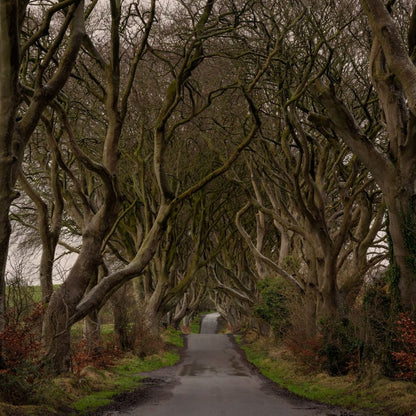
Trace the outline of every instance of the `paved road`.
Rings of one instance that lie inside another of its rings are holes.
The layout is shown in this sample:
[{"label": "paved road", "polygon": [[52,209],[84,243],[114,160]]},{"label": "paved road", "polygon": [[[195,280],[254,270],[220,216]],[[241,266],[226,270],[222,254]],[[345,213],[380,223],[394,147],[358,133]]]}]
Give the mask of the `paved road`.
[{"label": "paved road", "polygon": [[218,327],[218,320],[221,314],[217,313],[210,313],[212,314],[205,315],[202,320],[201,322],[200,329],[200,333],[203,334],[216,334]]},{"label": "paved road", "polygon": [[187,336],[187,349],[182,363],[174,368],[172,373],[160,370],[148,374],[151,380],[157,380],[166,386],[156,388],[142,404],[136,405],[126,410],[115,410],[105,413],[106,416],[114,415],[121,416],[252,416],[263,416],[274,415],[284,416],[349,415],[350,413],[332,409],[293,397],[276,387],[272,387],[272,383],[265,380],[249,367],[230,336],[215,334],[218,315],[212,314],[203,320],[201,327],[201,334]]}]

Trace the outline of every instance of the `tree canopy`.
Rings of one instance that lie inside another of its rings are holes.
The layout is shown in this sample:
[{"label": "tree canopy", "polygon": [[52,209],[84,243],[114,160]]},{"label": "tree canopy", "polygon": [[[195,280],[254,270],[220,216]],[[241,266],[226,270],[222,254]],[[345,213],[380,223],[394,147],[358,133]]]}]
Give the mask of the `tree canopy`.
[{"label": "tree canopy", "polygon": [[[215,306],[232,326],[262,326],[258,318],[273,313],[259,305],[268,298],[278,314],[287,317],[283,303],[295,298],[309,336],[319,333],[322,320],[347,316],[350,310],[362,306],[366,287],[385,278],[373,271],[388,266],[389,288],[397,308],[413,312],[416,302],[415,166],[414,13],[407,1],[361,1],[359,5],[348,1],[201,0],[196,1],[72,0],[40,2],[4,0],[0,6],[0,207],[0,333],[6,325],[6,269],[9,240],[25,240],[40,248],[39,277],[45,309],[41,330],[46,359],[58,374],[70,368],[70,327],[81,319],[96,321],[98,312],[110,298],[115,309],[122,308],[123,298],[131,297],[147,329],[156,335],[162,323],[176,324],[193,316],[203,301]],[[63,249],[76,257],[59,288],[54,286],[55,265]],[[282,291],[273,299],[269,291]]]}]

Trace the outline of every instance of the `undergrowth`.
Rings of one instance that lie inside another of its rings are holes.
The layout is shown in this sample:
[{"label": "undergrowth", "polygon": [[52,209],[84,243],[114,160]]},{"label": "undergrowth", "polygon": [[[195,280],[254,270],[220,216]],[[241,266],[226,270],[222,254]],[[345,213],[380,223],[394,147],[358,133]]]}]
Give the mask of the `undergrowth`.
[{"label": "undergrowth", "polygon": [[[166,330],[157,342],[147,339],[146,351],[150,352],[144,356],[142,348],[126,354],[121,351],[112,337],[107,334],[105,341],[99,342],[92,348],[82,339],[77,341],[72,348],[72,372],[54,379],[42,365],[39,338],[36,325],[42,312],[41,308],[18,323],[7,325],[5,330],[0,336],[3,344],[2,357],[4,368],[0,370],[0,415],[33,415],[40,414],[44,416],[51,414],[85,414],[111,402],[115,395],[133,390],[140,385],[140,373],[152,371],[159,368],[173,365],[180,359],[179,350],[183,345],[183,339],[180,332],[170,329]],[[63,413],[60,409],[66,409]]]},{"label": "undergrowth", "polygon": [[235,337],[245,352],[247,359],[257,367],[263,375],[295,394],[312,400],[349,409],[369,411],[373,415],[416,416],[416,385],[409,382],[389,379],[380,375],[379,369],[368,364],[366,375],[358,377],[352,374],[333,377],[323,371],[314,370],[304,364],[287,349],[278,347],[267,339],[258,339],[247,344],[240,335]]},{"label": "undergrowth", "polygon": [[[72,403],[71,407],[82,414],[86,414],[112,402],[114,397],[122,393],[134,390],[139,387],[140,382],[143,378],[140,373],[152,371],[162,367],[173,366],[179,359],[179,354],[171,352],[165,352],[153,355],[143,359],[137,356],[127,357],[121,360],[117,365],[105,372],[99,372],[96,368],[88,369],[84,374],[84,384],[88,393]],[[98,391],[94,391],[97,387],[97,379],[99,380]]]},{"label": "undergrowth", "polygon": [[[71,407],[81,414],[86,414],[100,407],[107,405],[113,401],[113,398],[119,394],[131,391],[138,388],[143,377],[139,374],[149,372],[160,368],[174,365],[179,361],[180,357],[178,351],[170,351],[165,348],[159,350],[153,354],[146,356],[134,354],[127,355],[120,359],[113,365],[101,370],[94,367],[86,367],[80,374],[85,393],[71,404]],[[179,331],[169,328],[161,335],[165,345],[175,349],[183,347],[183,339]],[[97,390],[97,383],[100,384]]]}]

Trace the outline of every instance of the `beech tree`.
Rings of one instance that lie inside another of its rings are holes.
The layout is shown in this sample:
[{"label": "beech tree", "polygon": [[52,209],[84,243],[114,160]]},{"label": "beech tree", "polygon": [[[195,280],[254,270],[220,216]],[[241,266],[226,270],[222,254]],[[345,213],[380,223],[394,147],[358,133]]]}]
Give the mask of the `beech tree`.
[{"label": "beech tree", "polygon": [[[17,174],[22,162],[25,148],[45,109],[57,96],[69,77],[73,68],[85,34],[84,19],[84,0],[72,0],[56,3],[41,12],[41,25],[30,30],[31,35],[26,39],[22,37],[22,28],[28,21],[24,19],[29,11],[28,7],[29,1],[5,1],[1,3],[0,10],[1,33],[0,46],[2,61],[0,68],[1,88],[0,105],[1,113],[0,134],[1,160],[0,164],[1,196],[0,243],[1,247],[0,266],[0,330],[2,330],[4,309],[5,272],[10,234],[10,226],[8,216],[11,202],[19,195],[13,190],[17,178]],[[25,59],[41,40],[50,47],[36,54],[37,58],[31,62]],[[57,29],[57,36],[53,41],[46,36],[53,22]],[[23,74],[31,73],[29,78],[19,79],[19,73],[21,69]],[[60,18],[60,13],[64,13],[64,17]],[[25,71],[30,65],[31,71]]]},{"label": "beech tree", "polygon": [[[345,100],[359,104],[359,111],[370,118],[374,130],[380,125],[370,97],[374,97],[368,78],[363,74],[361,65],[351,65],[349,53],[342,55],[339,51],[348,50],[355,41],[350,40],[346,29],[354,31],[361,27],[356,6],[342,2],[336,10],[328,1],[319,10],[297,1],[295,7],[279,8],[280,21],[269,10],[255,9],[256,14],[262,23],[254,32],[258,39],[248,60],[260,53],[261,45],[265,50],[275,44],[275,53],[256,96],[261,122],[261,139],[251,145],[252,152],[246,168],[252,173],[244,184],[251,201],[236,215],[236,224],[254,256],[259,277],[268,273],[279,274],[292,285],[304,301],[305,316],[311,321],[308,327],[313,335],[322,317],[336,317],[348,305],[353,305],[363,284],[366,273],[385,257],[385,251],[369,256],[383,222],[384,212],[380,191],[364,166],[338,138],[334,132],[323,129],[314,115],[315,104],[309,93],[309,86],[324,73],[336,83],[343,77],[350,77],[351,85],[342,85]],[[265,247],[265,234],[278,234],[273,253]],[[283,260],[291,256],[298,264],[297,270],[290,270]],[[244,215],[250,214],[254,225],[246,230],[242,222]],[[349,12],[351,19],[347,20],[341,15],[343,10]],[[353,51],[362,52],[361,46]],[[267,222],[266,214],[273,220]]]},{"label": "beech tree", "polygon": [[[46,348],[46,355],[56,372],[66,371],[69,364],[70,326],[101,307],[114,291],[130,280],[142,274],[158,250],[173,212],[180,204],[226,171],[255,136],[258,129],[257,123],[252,122],[256,115],[249,96],[256,78],[247,86],[235,86],[234,90],[247,102],[243,120],[245,128],[237,143],[233,143],[228,154],[217,167],[204,172],[196,181],[175,192],[168,174],[169,170],[166,150],[173,136],[179,128],[200,113],[215,97],[210,92],[205,100],[197,102],[191,94],[188,112],[181,105],[186,90],[206,57],[204,47],[210,40],[232,29],[234,23],[213,16],[215,1],[209,0],[186,10],[193,15],[185,20],[187,30],[179,33],[186,38],[179,52],[176,44],[173,63],[155,48],[151,51],[168,65],[169,75],[156,115],[152,120],[151,138],[153,145],[153,172],[156,184],[157,200],[149,225],[133,255],[132,260],[125,266],[112,271],[86,292],[95,276],[107,243],[114,230],[120,210],[119,159],[120,141],[123,137],[123,123],[128,112],[133,109],[129,106],[129,97],[132,90],[135,71],[150,43],[148,39],[154,19],[152,13],[145,15],[142,34],[128,72],[121,71],[120,27],[128,27],[120,24],[123,9],[117,1],[111,2],[111,34],[108,56],[104,55],[92,43],[92,37],[84,42],[85,51],[93,61],[102,75],[96,76],[90,71],[88,75],[98,89],[97,97],[102,100],[107,118],[106,135],[100,150],[99,160],[90,156],[80,147],[75,126],[61,106],[55,106],[66,135],[69,146],[83,168],[92,172],[100,190],[95,206],[83,196],[80,180],[73,175],[71,177],[80,202],[78,213],[82,219],[82,246],[79,254],[63,285],[52,295],[44,320],[44,344]],[[229,17],[230,12],[219,9],[219,13]]]},{"label": "beech tree", "polygon": [[[39,278],[43,302],[47,304],[53,292],[53,268],[56,251],[59,242],[64,221],[63,183],[61,182],[59,165],[57,160],[58,154],[54,151],[44,151],[48,148],[48,142],[39,138],[32,138],[32,142],[28,144],[29,154],[18,174],[20,188],[30,199],[34,205],[36,214],[36,220],[32,222],[28,216],[20,213],[22,201],[19,201],[13,213],[13,219],[26,227],[32,226],[40,239],[41,247],[41,255],[39,265]],[[44,120],[46,124],[46,135],[50,136],[54,134],[52,126]],[[57,139],[50,139],[49,143],[53,143]]]},{"label": "beech tree", "polygon": [[402,306],[409,310],[414,310],[416,303],[415,234],[415,191],[414,187],[416,171],[415,120],[415,82],[416,73],[414,57],[415,39],[415,9],[411,17],[408,28],[408,46],[404,44],[398,25],[394,18],[394,0],[386,6],[379,0],[360,2],[367,17],[373,34],[372,46],[369,55],[369,65],[372,82],[378,95],[384,123],[384,128],[380,130],[366,128],[370,123],[361,121],[352,109],[337,93],[336,89],[326,86],[324,81],[317,83],[315,91],[317,100],[324,105],[327,117],[322,119],[322,124],[334,130],[366,166],[375,180],[382,190],[388,212],[389,228],[392,244],[392,255],[393,261],[391,273],[393,284],[399,287]]}]

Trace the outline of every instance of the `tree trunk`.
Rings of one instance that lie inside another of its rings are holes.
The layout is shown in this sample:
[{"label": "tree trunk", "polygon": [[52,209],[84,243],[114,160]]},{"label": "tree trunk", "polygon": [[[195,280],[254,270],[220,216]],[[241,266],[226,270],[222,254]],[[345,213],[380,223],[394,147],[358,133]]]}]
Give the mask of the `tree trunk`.
[{"label": "tree trunk", "polygon": [[[18,19],[18,3],[14,0],[5,0],[0,2],[0,332],[4,330],[5,322],[5,275],[11,229],[9,219],[9,209],[14,196],[12,188],[12,171],[15,160],[12,153],[12,142],[18,101],[17,81],[19,66]],[[0,342],[0,369],[4,367],[2,356],[2,347]]]},{"label": "tree trunk", "polygon": [[122,351],[132,350],[134,345],[134,340],[133,340],[129,330],[129,322],[127,306],[127,302],[125,302],[126,292],[127,286],[125,285],[116,292],[111,298],[111,302],[113,311],[114,325],[114,330],[116,337],[118,343]]},{"label": "tree trunk", "polygon": [[45,362],[55,374],[59,374],[68,372],[71,364],[70,345],[71,340],[70,335],[70,327],[68,327],[67,322],[72,307],[66,301],[67,297],[65,291],[65,287],[61,286],[54,294],[51,298],[43,323],[43,343],[45,351]]},{"label": "tree trunk", "polygon": [[160,308],[161,304],[160,303],[161,299],[159,296],[155,296],[155,292],[150,299],[146,303],[144,310],[143,322],[144,324],[145,330],[149,332],[149,334],[153,336],[158,337],[160,333],[160,327],[162,315]]},{"label": "tree trunk", "polygon": [[99,255],[101,246],[101,239],[96,240],[90,237],[84,240],[81,251],[65,282],[54,292],[50,300],[43,322],[43,343],[45,350],[45,359],[47,363],[51,365],[51,369],[57,374],[67,372],[70,367],[70,331],[69,318],[74,314],[77,305],[82,298],[88,287],[91,279],[97,277],[97,270],[101,260]]},{"label": "tree trunk", "polygon": [[321,281],[319,289],[321,299],[317,306],[317,315],[318,320],[325,318],[330,318],[334,316],[338,313],[339,305],[339,296],[337,284],[337,277],[336,258],[326,251],[326,257],[324,260],[324,264],[319,272],[321,276]]},{"label": "tree trunk", "polygon": [[102,348],[101,343],[101,328],[99,316],[99,311],[92,311],[88,316],[84,318],[83,333],[83,337],[86,341],[87,355],[95,355],[101,352]]},{"label": "tree trunk", "polygon": [[52,248],[44,245],[40,262],[40,268],[39,273],[41,288],[42,298],[43,303],[48,303],[53,292],[53,268],[54,264],[55,250],[56,246]]},{"label": "tree trunk", "polygon": [[194,313],[189,313],[191,314],[186,314],[183,318],[183,320],[182,320],[184,328],[189,328],[191,324],[193,319]]},{"label": "tree trunk", "polygon": [[393,248],[393,255],[394,261],[398,268],[400,273],[396,282],[390,282],[393,284],[397,284],[400,291],[402,307],[413,312],[416,308],[416,214],[413,200],[414,196],[411,194],[396,198],[386,197],[386,203],[389,215],[389,231]]}]

